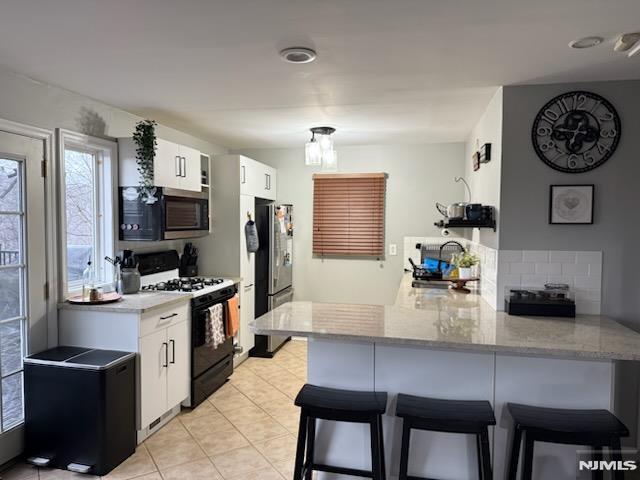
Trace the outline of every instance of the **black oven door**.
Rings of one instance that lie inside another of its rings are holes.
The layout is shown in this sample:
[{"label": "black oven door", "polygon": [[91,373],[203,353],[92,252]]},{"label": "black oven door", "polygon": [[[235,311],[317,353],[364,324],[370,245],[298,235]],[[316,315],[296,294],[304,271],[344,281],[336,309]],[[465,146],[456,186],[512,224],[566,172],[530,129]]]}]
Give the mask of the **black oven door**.
[{"label": "black oven door", "polygon": [[208,316],[208,308],[215,304],[224,302],[225,330],[226,328],[226,319],[228,315],[226,301],[235,295],[235,289],[229,288],[220,292],[216,299],[212,302],[201,300],[201,297],[197,297],[193,300],[192,307],[192,376],[196,378],[227,357],[232,356],[233,348],[233,337],[228,337],[223,344],[214,349],[212,346],[207,344],[205,339]]}]

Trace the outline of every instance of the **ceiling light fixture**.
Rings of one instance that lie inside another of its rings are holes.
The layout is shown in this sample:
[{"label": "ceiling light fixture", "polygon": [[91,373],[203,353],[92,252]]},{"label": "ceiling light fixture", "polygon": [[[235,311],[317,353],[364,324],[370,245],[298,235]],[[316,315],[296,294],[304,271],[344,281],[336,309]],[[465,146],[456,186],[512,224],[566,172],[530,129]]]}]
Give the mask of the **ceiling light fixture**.
[{"label": "ceiling light fixture", "polygon": [[601,37],[597,36],[590,36],[586,37],[570,42],[569,45],[570,47],[576,49],[584,49],[593,47],[600,44],[605,40]]},{"label": "ceiling light fixture", "polygon": [[640,32],[636,32],[634,33],[626,33],[621,35],[617,40],[614,46],[614,51],[619,52],[625,52],[631,49],[640,39]]},{"label": "ceiling light fixture", "polygon": [[337,155],[334,149],[333,139],[330,136],[335,132],[335,128],[329,127],[315,127],[310,129],[312,136],[309,142],[305,143],[305,165],[312,166],[322,165],[322,171],[337,171]]},{"label": "ceiling light fixture", "polygon": [[640,53],[640,41],[638,41],[634,47],[628,52],[627,56],[630,58],[639,53]]},{"label": "ceiling light fixture", "polygon": [[281,58],[289,63],[300,64],[309,63],[314,61],[317,56],[316,52],[312,49],[304,47],[292,47],[284,49],[280,53]]}]

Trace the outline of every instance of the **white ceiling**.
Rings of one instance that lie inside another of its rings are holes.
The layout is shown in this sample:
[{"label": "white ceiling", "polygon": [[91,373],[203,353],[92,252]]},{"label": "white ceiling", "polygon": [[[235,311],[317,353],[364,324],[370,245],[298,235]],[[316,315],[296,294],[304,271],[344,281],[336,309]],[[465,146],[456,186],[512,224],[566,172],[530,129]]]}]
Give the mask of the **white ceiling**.
[{"label": "white ceiling", "polygon": [[[42,81],[54,84],[193,133],[229,147],[300,146],[308,137],[307,128],[325,124],[337,127],[336,144],[445,142],[465,140],[498,85],[568,81],[640,78],[640,57],[629,59],[612,51],[612,39],[621,32],[640,30],[640,0],[132,0],[3,0],[0,10],[0,65]],[[300,45],[314,47],[319,54],[315,64],[286,65],[277,55],[281,48]],[[578,51],[566,47],[571,40],[588,35],[601,35],[609,41],[593,49]]]}]

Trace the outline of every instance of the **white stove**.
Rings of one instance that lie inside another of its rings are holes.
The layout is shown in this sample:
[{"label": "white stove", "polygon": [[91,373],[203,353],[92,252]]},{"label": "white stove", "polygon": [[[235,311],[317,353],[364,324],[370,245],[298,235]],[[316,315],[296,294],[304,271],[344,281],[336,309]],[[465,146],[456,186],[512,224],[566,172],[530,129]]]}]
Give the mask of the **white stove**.
[{"label": "white stove", "polygon": [[179,277],[179,269],[172,270],[141,276],[141,291],[164,291],[179,294],[188,294],[194,297],[198,297],[228,287],[233,286],[234,282],[228,279],[204,277]]}]

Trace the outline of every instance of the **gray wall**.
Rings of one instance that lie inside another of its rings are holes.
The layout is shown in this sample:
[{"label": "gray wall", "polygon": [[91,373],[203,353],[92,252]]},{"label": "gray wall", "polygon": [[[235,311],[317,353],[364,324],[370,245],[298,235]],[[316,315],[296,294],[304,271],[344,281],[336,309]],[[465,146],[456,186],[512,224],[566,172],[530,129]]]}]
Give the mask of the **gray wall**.
[{"label": "gray wall", "polygon": [[[640,139],[640,81],[608,82],[504,87],[503,166],[501,184],[502,191],[500,241],[500,249],[585,250],[603,250],[603,267],[602,312],[640,330],[640,279],[637,274],[640,269],[640,257],[637,253],[640,225],[637,207],[640,196]],[[572,90],[586,90],[602,95],[614,105],[621,117],[622,133],[617,151],[604,165],[590,172],[579,174],[569,174],[555,171],[538,159],[531,142],[531,127],[538,110],[554,96]],[[552,225],[548,224],[549,185],[566,184],[595,184],[595,225]]]},{"label": "gray wall", "polygon": [[379,260],[348,258],[315,258],[312,254],[312,210],[313,189],[312,174],[320,170],[304,165],[304,149],[253,149],[236,152],[273,166],[278,169],[278,201],[292,203],[295,209],[294,284],[297,299],[327,302],[385,304],[394,303],[403,268],[402,248],[404,236],[434,236],[440,233],[432,224],[440,217],[434,207],[436,201],[447,203],[459,200],[463,194],[462,186],[453,182],[453,177],[464,173],[464,144],[443,144],[384,146],[342,146],[337,142],[339,172],[388,172],[386,203],[386,246],[397,244],[398,256],[388,256]]},{"label": "gray wall", "polygon": [[[470,134],[465,146],[465,177],[470,186],[472,193],[472,202],[488,205],[495,207],[497,221],[499,221],[502,157],[503,97],[502,88],[499,88],[491,100],[482,116]],[[467,233],[468,238],[481,244],[494,249],[498,249],[498,233],[488,229],[473,229],[471,233]],[[491,158],[490,162],[482,164],[478,171],[473,171],[472,154],[485,143],[491,143]]]}]

